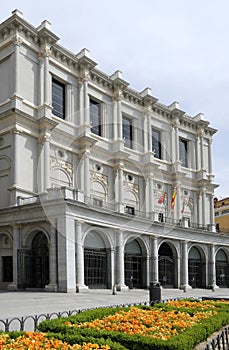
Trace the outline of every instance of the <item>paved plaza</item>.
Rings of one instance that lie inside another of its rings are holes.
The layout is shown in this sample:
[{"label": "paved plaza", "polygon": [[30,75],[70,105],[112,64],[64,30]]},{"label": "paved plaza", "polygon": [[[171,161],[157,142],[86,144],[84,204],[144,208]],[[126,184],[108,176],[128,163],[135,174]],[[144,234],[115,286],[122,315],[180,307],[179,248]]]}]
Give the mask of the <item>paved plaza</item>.
[{"label": "paved plaza", "polygon": [[[58,293],[32,292],[8,292],[4,291],[0,292],[0,319],[8,319],[16,317],[32,316],[44,313],[49,313],[56,312],[77,310],[102,306],[117,305],[129,303],[149,302],[149,290],[144,290],[134,289],[126,292],[117,292],[114,296],[111,290],[90,290],[86,293],[74,293],[76,294]],[[192,289],[185,292],[175,289],[162,289],[162,300],[177,298],[196,297],[200,297],[229,298],[229,289],[218,289],[215,291],[203,289]]]}]

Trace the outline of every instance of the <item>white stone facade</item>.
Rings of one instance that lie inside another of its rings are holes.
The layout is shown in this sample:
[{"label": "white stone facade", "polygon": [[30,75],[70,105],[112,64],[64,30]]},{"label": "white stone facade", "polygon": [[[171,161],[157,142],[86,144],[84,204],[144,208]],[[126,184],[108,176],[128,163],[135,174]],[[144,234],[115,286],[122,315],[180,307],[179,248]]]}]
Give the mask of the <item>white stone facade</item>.
[{"label": "white stone facade", "polygon": [[[168,106],[159,103],[148,88],[141,92],[131,89],[119,70],[109,76],[98,70],[86,49],[75,55],[58,44],[59,38],[52,32],[48,21],[44,21],[36,28],[24,20],[22,12],[15,10],[9,18],[0,25],[0,257],[0,288],[18,289],[23,288],[39,288],[46,291],[79,292],[92,288],[116,288],[120,290],[149,287],[151,281],[160,281],[163,286],[186,289],[193,287],[214,288],[221,285],[228,286],[229,239],[215,232],[213,198],[215,188],[211,152],[212,138],[215,132],[201,114],[192,117],[180,110],[177,101]],[[223,273],[225,277],[223,283],[220,277]]]}]

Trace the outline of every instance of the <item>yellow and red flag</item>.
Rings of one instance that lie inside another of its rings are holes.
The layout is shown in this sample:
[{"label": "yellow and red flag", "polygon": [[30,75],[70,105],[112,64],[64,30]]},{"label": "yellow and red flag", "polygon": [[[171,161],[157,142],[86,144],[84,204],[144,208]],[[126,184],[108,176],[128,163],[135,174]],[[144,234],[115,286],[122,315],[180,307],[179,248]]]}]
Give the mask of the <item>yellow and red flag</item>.
[{"label": "yellow and red flag", "polygon": [[171,200],[171,209],[173,210],[175,205],[175,201],[177,193],[177,187],[175,187],[174,190]]}]

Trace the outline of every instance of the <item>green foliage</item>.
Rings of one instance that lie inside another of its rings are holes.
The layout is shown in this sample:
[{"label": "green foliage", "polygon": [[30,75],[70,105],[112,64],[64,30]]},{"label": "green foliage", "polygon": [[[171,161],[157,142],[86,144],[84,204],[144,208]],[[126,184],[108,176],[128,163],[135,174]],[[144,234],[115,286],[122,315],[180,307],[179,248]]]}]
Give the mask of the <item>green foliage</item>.
[{"label": "green foliage", "polygon": [[[217,302],[217,315],[208,318],[181,333],[170,338],[166,341],[138,335],[129,335],[126,333],[112,331],[98,330],[90,328],[81,328],[69,327],[66,322],[73,324],[84,322],[92,321],[96,319],[101,319],[109,315],[114,314],[120,310],[128,310],[128,307],[122,308],[101,308],[85,311],[70,317],[64,317],[47,321],[43,321],[38,327],[41,332],[48,332],[48,336],[51,336],[57,338],[70,344],[87,342],[96,343],[100,345],[109,345],[112,350],[125,350],[129,349],[138,350],[192,350],[196,345],[205,340],[213,333],[229,323],[229,304]],[[155,308],[159,308],[165,311],[175,310],[173,305],[173,307],[165,303],[161,303],[153,306],[137,306],[140,308],[146,309]],[[201,310],[198,308],[183,308],[176,308],[181,312],[187,312],[191,315]],[[213,309],[211,306],[205,311]]]}]

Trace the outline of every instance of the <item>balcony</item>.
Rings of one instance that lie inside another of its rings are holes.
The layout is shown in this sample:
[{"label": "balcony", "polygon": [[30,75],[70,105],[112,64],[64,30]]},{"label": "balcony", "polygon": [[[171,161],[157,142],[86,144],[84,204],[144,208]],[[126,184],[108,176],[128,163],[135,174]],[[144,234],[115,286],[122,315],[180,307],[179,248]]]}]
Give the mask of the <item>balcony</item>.
[{"label": "balcony", "polygon": [[[165,225],[174,226],[182,228],[189,230],[193,229],[211,232],[215,232],[215,231],[212,225],[208,225],[204,226],[197,223],[192,222],[190,218],[183,218],[179,220],[175,220],[174,218],[165,216],[164,214],[157,212],[148,213],[129,206],[122,205],[122,210],[117,210],[117,203],[114,201],[110,202],[106,201],[102,198],[93,197],[85,197],[83,193],[77,189],[73,189],[64,187],[58,187],[54,188],[50,188],[46,192],[39,195],[28,197],[18,197],[18,205],[22,206],[37,203],[41,203],[47,201],[56,200],[62,200],[77,204],[77,203],[86,205],[90,209],[94,210],[98,210],[104,214],[108,212],[128,217],[135,217],[141,219],[145,219],[158,225],[165,226]],[[229,228],[223,232],[221,231],[216,233],[229,233]]]}]

